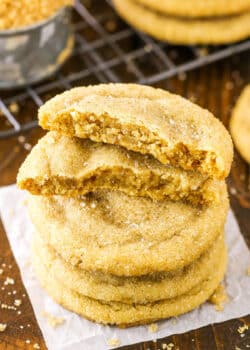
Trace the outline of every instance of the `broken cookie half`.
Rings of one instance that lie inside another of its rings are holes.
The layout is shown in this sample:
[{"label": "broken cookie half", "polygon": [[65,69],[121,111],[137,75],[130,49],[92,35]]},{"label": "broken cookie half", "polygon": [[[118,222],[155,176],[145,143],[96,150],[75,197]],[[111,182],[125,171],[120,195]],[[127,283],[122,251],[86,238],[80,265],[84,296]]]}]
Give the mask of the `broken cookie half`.
[{"label": "broken cookie half", "polygon": [[33,194],[40,195],[55,195],[78,196],[102,189],[117,190],[133,196],[149,197],[156,200],[168,199],[175,200],[184,200],[196,204],[205,204],[219,201],[219,187],[225,184],[221,181],[212,179],[205,175],[192,171],[187,171],[163,164],[151,156],[145,155],[130,151],[122,147],[101,143],[96,143],[89,140],[66,136],[55,132],[50,132],[44,136],[32,150],[21,167],[17,179],[18,186],[29,191]]}]

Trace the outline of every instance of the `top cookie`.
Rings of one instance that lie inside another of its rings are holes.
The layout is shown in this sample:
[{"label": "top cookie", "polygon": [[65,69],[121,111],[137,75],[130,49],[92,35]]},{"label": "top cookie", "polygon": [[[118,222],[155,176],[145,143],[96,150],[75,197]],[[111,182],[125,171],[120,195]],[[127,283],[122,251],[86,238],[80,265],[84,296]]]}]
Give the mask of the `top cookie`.
[{"label": "top cookie", "polygon": [[195,170],[215,178],[222,179],[228,175],[232,161],[233,149],[231,139],[224,126],[206,110],[181,97],[160,89],[134,84],[102,84],[94,86],[75,88],[53,98],[42,106],[39,111],[39,124],[45,129],[58,131],[68,135],[91,139],[93,141],[120,145],[130,150],[144,154],[150,154],[164,164],[170,164],[188,170]]},{"label": "top cookie", "polygon": [[176,16],[191,17],[199,17],[222,16],[236,14],[246,11],[250,10],[250,0],[237,0],[239,1],[231,0],[194,0],[190,1],[186,0],[135,0],[138,2],[156,11],[162,12],[162,13]]},{"label": "top cookie", "polygon": [[250,83],[244,89],[239,98],[233,111],[232,116],[230,122],[230,129],[233,140],[237,149],[243,158],[250,164]]}]

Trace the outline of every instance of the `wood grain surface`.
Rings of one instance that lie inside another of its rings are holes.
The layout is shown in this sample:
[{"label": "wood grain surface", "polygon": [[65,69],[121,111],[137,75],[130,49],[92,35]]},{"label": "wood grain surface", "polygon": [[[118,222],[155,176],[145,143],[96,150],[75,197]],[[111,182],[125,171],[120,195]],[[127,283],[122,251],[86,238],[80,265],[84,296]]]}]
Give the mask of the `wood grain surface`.
[{"label": "wood grain surface", "polygon": [[[234,57],[161,83],[160,86],[187,97],[213,112],[227,126],[232,108],[243,87],[250,79],[250,53],[244,53]],[[24,287],[21,280],[19,271],[10,248],[2,225],[0,225],[0,269],[2,264],[4,272],[0,276],[0,302],[13,306],[14,299],[21,299],[23,304],[15,310],[0,309],[0,323],[7,323],[7,329],[0,334],[0,350],[35,349],[34,344],[38,344],[40,349],[46,349],[46,347]],[[126,346],[121,349],[140,350],[154,350],[167,348],[162,344],[173,344],[172,350],[247,350],[250,346],[250,330],[246,331],[242,337],[237,329],[244,324],[250,325],[250,315],[241,319],[232,320],[220,324],[212,325],[180,335],[176,335],[154,342],[148,342],[131,346]],[[250,248],[250,220],[249,169],[236,152],[234,162],[228,183],[230,192],[231,205],[235,213],[248,246]],[[0,185],[2,186],[14,183],[18,168],[28,152],[30,145],[34,145],[43,132],[38,128],[24,135],[25,138],[16,137],[0,141]],[[8,276],[14,279],[15,285],[4,286],[4,280]]]}]

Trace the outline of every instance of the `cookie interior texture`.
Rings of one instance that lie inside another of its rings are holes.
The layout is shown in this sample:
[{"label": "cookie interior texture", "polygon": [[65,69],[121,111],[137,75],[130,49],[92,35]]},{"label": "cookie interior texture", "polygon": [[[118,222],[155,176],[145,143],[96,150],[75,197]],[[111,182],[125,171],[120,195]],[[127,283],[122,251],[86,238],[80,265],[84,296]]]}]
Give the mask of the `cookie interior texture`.
[{"label": "cookie interior texture", "polygon": [[209,298],[222,280],[225,272],[226,264],[226,253],[224,250],[221,255],[221,259],[216,269],[199,284],[185,294],[176,297],[144,304],[129,304],[118,302],[106,302],[84,296],[72,290],[66,282],[62,283],[53,276],[50,272],[50,268],[46,267],[43,261],[37,254],[33,255],[33,265],[39,280],[44,288],[54,300],[68,309],[75,312],[88,319],[99,323],[117,325],[121,327],[126,327],[149,323],[161,319],[179,315],[187,312],[198,306]]},{"label": "cookie interior texture", "polygon": [[236,14],[248,11],[250,11],[250,0],[208,0],[204,1],[198,0],[192,0],[192,4],[189,0],[134,0],[137,2],[155,11],[161,12],[165,14],[177,16],[182,17],[203,17],[222,16]]},{"label": "cookie interior texture", "polygon": [[133,151],[145,154],[150,154],[164,164],[168,164],[188,170],[194,170],[218,179],[224,179],[228,174],[231,166],[233,150],[230,136],[224,126],[212,114],[183,98],[163,90],[134,84],[102,84],[94,86],[75,88],[53,98],[44,104],[39,110],[39,123],[45,129],[57,131],[72,136],[91,139],[93,141],[119,145]]},{"label": "cookie interior texture", "polygon": [[149,8],[145,7],[133,0],[114,0],[113,2],[116,9],[120,16],[137,29],[141,30],[158,39],[176,44],[214,44],[212,45],[224,44],[242,40],[250,36],[250,10],[242,13],[223,17],[191,18],[178,17],[165,15],[161,13],[156,12]]},{"label": "cookie interior texture", "polygon": [[230,122],[230,129],[233,140],[236,147],[239,152],[244,159],[250,164],[250,83],[244,89],[239,98],[233,111],[232,116]]},{"label": "cookie interior texture", "polygon": [[97,270],[107,273],[123,276],[140,275],[155,272],[168,271],[184,267],[200,256],[219,235],[223,229],[228,208],[226,184],[223,188],[219,189],[220,195],[220,203],[197,207],[180,202],[164,201],[153,201],[148,198],[132,197],[118,191],[101,191],[89,194],[83,198],[71,198],[60,196],[47,197],[41,196],[29,196],[29,209],[31,218],[37,230],[47,243],[55,248],[65,260],[86,270]]},{"label": "cookie interior texture", "polygon": [[196,205],[219,201],[218,186],[223,186],[222,182],[210,178],[206,175],[200,174],[194,171],[188,171],[170,166],[164,165],[151,156],[145,155],[131,151],[119,146],[93,142],[87,139],[83,139],[62,135],[56,132],[50,132],[44,136],[32,150],[20,168],[17,178],[18,186],[36,195],[57,195],[78,196],[102,189],[119,190],[129,195],[149,197],[156,200],[168,199],[175,200],[185,200]]},{"label": "cookie interior texture", "polygon": [[222,233],[200,257],[189,265],[181,269],[167,272],[157,273],[135,277],[121,277],[94,271],[89,272],[73,266],[65,261],[56,251],[56,250],[44,242],[36,232],[33,238],[33,254],[38,256],[45,266],[50,270],[50,274],[62,283],[67,282],[71,289],[82,295],[108,302],[117,301],[130,304],[136,303],[141,304],[169,298],[173,298],[188,292],[190,290],[201,283],[207,276],[211,275],[218,265],[225,250],[224,233]]}]

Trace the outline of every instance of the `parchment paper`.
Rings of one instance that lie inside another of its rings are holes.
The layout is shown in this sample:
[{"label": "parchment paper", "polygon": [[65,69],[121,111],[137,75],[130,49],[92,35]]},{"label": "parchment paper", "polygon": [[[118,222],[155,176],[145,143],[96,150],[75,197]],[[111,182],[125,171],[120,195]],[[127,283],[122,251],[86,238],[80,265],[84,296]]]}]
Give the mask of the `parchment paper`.
[{"label": "parchment paper", "polygon": [[[28,262],[30,258],[30,244],[32,233],[34,229],[29,219],[24,201],[27,194],[19,190],[14,185],[0,189],[0,214],[10,243],[21,272],[22,278],[30,298],[39,324],[49,350],[104,350],[113,348],[107,345],[107,341],[112,338],[118,338],[121,346],[164,337],[173,334],[181,333],[207,325],[250,314],[250,278],[245,271],[250,267],[250,254],[231,210],[229,214],[226,226],[226,238],[229,251],[229,264],[225,280],[226,287],[230,300],[226,305],[224,311],[215,311],[214,306],[208,303],[189,313],[178,317],[176,321],[171,319],[157,323],[159,327],[157,333],[149,333],[147,326],[135,327],[123,330],[113,327],[99,325],[83,319],[71,312],[67,311],[55,303],[41,288]],[[42,315],[45,311],[57,317],[63,317],[66,321],[55,329],[49,325],[47,319]]]}]

